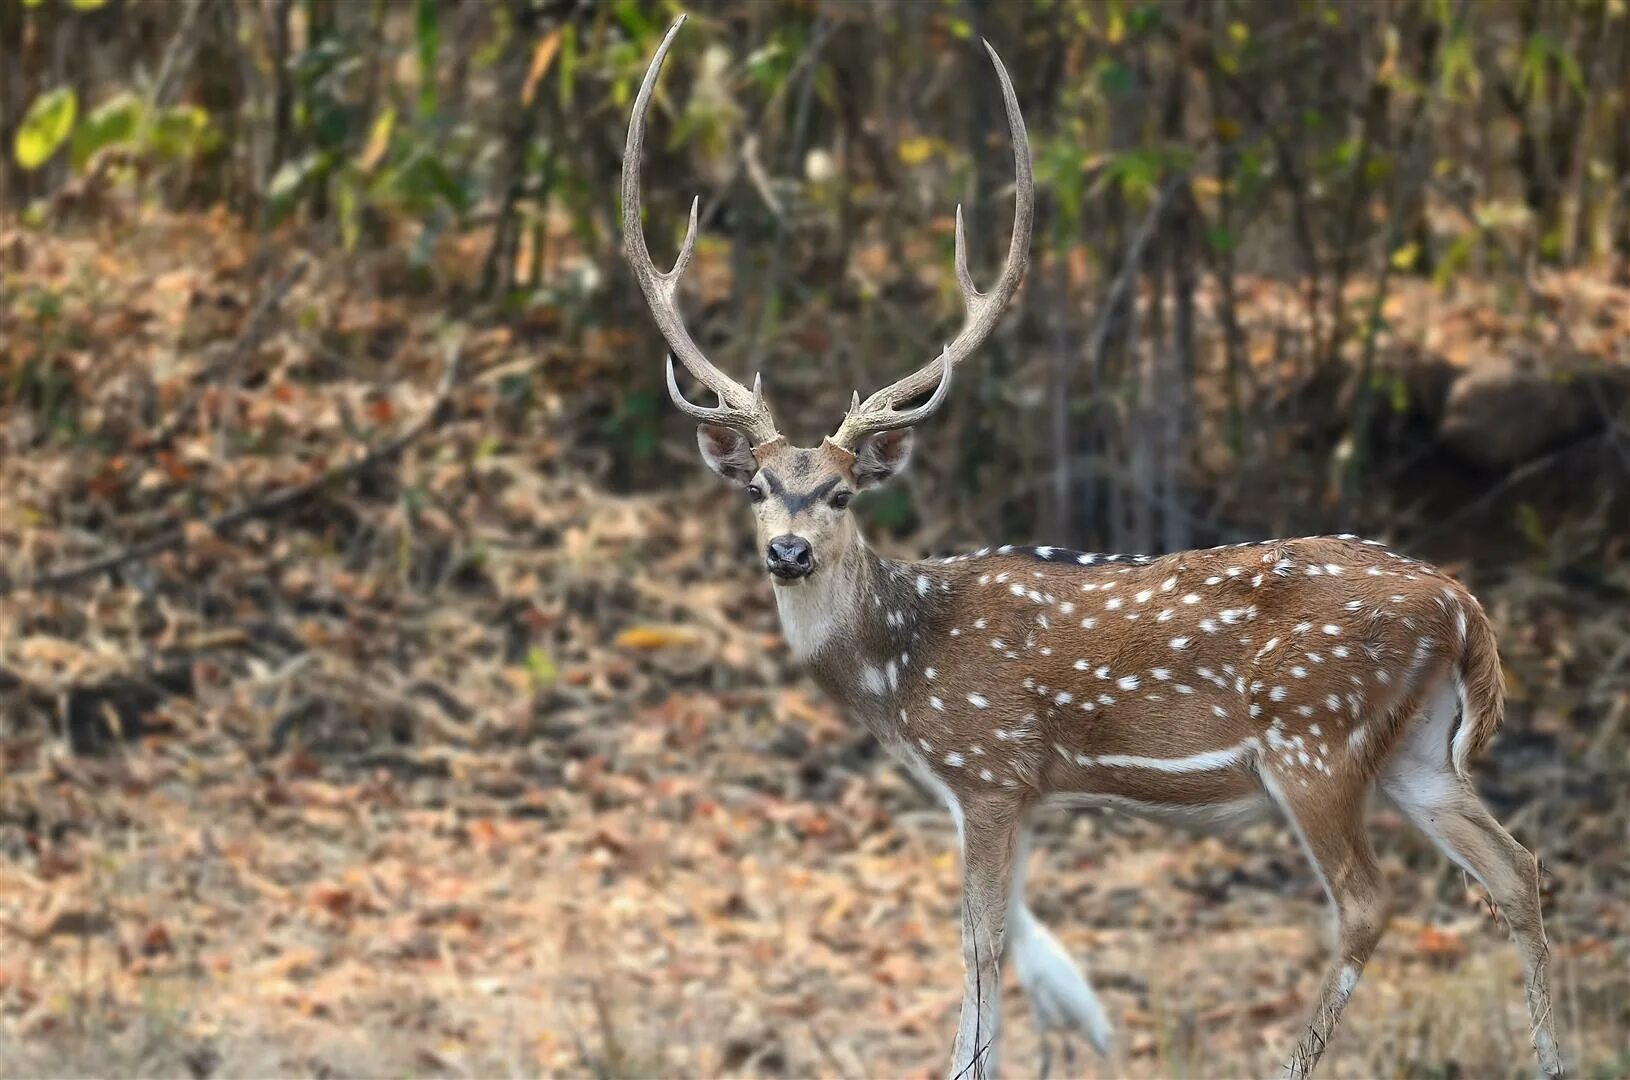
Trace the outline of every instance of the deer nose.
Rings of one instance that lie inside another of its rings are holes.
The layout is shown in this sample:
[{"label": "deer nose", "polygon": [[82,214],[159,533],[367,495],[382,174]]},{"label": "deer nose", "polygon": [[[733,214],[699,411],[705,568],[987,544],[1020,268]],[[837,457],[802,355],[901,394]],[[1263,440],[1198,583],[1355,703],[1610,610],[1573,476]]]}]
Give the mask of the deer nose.
[{"label": "deer nose", "polygon": [[784,579],[797,579],[807,575],[813,570],[813,556],[811,547],[807,540],[798,536],[789,534],[773,538],[767,544],[766,565],[771,574]]}]

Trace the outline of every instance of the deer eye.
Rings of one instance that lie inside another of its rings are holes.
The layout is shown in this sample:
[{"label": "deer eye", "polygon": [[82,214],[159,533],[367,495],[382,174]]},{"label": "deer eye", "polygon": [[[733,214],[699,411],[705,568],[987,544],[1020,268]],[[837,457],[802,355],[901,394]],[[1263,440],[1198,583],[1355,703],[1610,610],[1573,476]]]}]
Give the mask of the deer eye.
[{"label": "deer eye", "polygon": [[852,497],[852,493],[845,491],[839,491],[831,497],[830,504],[834,509],[841,510],[846,508],[849,504]]},{"label": "deer eye", "polygon": [[747,495],[750,501],[754,503],[761,502],[765,497],[765,493],[762,487],[752,484],[747,487]]}]

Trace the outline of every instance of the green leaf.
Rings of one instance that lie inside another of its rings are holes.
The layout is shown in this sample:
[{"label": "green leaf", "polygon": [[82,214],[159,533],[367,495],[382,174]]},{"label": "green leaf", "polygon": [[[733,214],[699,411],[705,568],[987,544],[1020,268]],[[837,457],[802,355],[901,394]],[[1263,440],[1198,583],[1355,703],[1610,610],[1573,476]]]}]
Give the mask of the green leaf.
[{"label": "green leaf", "polygon": [[76,172],[80,171],[97,152],[107,147],[129,143],[137,132],[145,106],[137,96],[126,91],[100,104],[83,119],[74,130],[71,151],[71,165]]},{"label": "green leaf", "polygon": [[342,245],[345,252],[353,253],[356,249],[360,233],[360,201],[357,181],[348,171],[339,176],[337,205]]},{"label": "green leaf", "polygon": [[636,0],[617,0],[614,9],[614,16],[629,37],[635,41],[645,41],[655,37],[655,29],[640,10],[641,4]]},{"label": "green leaf", "polygon": [[185,161],[214,147],[218,140],[218,135],[206,111],[199,106],[183,104],[164,109],[153,118],[147,137],[147,144],[156,156],[166,161]]},{"label": "green leaf", "polygon": [[575,24],[567,24],[563,29],[559,60],[559,99],[562,106],[571,106],[575,85],[575,76],[578,58],[577,38]]},{"label": "green leaf", "polygon": [[418,108],[421,116],[430,116],[436,112],[438,103],[437,76],[437,62],[440,40],[438,0],[417,0],[415,26],[420,88]]},{"label": "green leaf", "polygon": [[1454,240],[1438,261],[1434,269],[1433,278],[1433,285],[1441,290],[1468,264],[1478,241],[1478,234],[1469,231]]},{"label": "green leaf", "polygon": [[67,139],[73,128],[77,113],[77,97],[72,87],[59,87],[38,96],[31,105],[16,134],[14,152],[17,163],[25,170],[37,169],[52,157]]},{"label": "green leaf", "polygon": [[69,0],[70,6],[79,11],[84,12],[96,11],[106,6],[107,0]]},{"label": "green leaf", "polygon": [[1518,528],[1531,546],[1537,550],[1544,550],[1548,545],[1548,537],[1542,520],[1536,508],[1530,503],[1525,502],[1519,504],[1516,510]]},{"label": "green leaf", "polygon": [[1101,90],[1108,96],[1116,96],[1129,92],[1133,86],[1133,77],[1131,69],[1125,64],[1111,61],[1104,64],[1099,71],[1098,82]]},{"label": "green leaf", "polygon": [[283,164],[270,182],[267,193],[267,208],[271,221],[276,222],[292,209],[302,191],[327,170],[329,159],[327,155],[314,152]]},{"label": "green leaf", "polygon": [[365,173],[371,173],[383,158],[389,147],[397,115],[395,105],[386,105],[374,121],[366,145],[357,158],[357,167]]},{"label": "green leaf", "polygon": [[558,668],[549,654],[540,647],[534,646],[529,651],[526,658],[526,667],[535,688],[547,687],[558,679]]}]

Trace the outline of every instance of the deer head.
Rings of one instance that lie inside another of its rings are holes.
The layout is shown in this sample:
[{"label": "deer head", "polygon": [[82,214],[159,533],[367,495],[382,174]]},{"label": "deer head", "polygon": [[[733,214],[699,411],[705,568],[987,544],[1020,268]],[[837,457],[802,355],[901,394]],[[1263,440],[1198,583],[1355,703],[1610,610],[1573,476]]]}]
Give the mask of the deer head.
[{"label": "deer head", "polygon": [[[859,534],[846,508],[854,494],[887,481],[903,469],[910,455],[913,426],[928,418],[946,400],[955,366],[973,352],[991,332],[1024,276],[1033,215],[1034,187],[1027,132],[1009,76],[993,48],[985,43],[1002,89],[1017,172],[1015,222],[1006,262],[998,282],[988,293],[977,290],[968,267],[961,207],[956,212],[955,271],[968,313],[961,331],[939,355],[906,377],[861,400],[857,391],[838,429],[815,448],[791,447],[777,429],[757,375],[750,390],[711,363],[688,333],[677,305],[677,286],[694,253],[698,227],[697,202],[693,200],[687,232],[674,267],[665,273],[654,267],[642,232],[639,175],[648,103],[668,51],[686,17],[681,14],[667,31],[644,77],[632,111],[626,142],[622,190],[624,251],[670,350],[666,383],[676,407],[699,420],[698,441],[703,460],[718,475],[745,488],[757,518],[758,537],[767,568],[777,585],[794,585],[841,565],[847,553],[859,546]],[[697,405],[684,396],[675,379],[674,358],[719,399],[716,407]],[[926,394],[928,399],[915,407],[903,407]]]}]

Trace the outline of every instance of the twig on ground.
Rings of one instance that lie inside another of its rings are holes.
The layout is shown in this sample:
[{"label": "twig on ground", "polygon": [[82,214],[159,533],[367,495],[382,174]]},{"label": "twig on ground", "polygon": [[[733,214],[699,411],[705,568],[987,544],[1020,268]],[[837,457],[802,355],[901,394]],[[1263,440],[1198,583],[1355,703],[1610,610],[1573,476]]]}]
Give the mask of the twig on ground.
[{"label": "twig on ground", "polygon": [[[286,487],[200,522],[210,531],[218,535],[252,520],[270,516],[302,502],[328,487],[344,483],[400,455],[406,448],[442,421],[462,365],[462,347],[454,345],[430,407],[396,436],[371,449],[352,462],[328,470],[314,480]],[[103,557],[63,569],[41,573],[19,584],[0,579],[0,598],[19,591],[39,591],[69,586],[122,566],[187,544],[189,529],[201,523],[189,522]]]},{"label": "twig on ground", "polygon": [[280,305],[289,292],[304,276],[309,264],[302,262],[295,265],[269,288],[247,319],[239,336],[224,356],[209,366],[189,395],[153,437],[153,446],[163,446],[171,441],[188,421],[209,388],[221,376],[240,367],[245,358],[257,348],[265,334],[272,314]]}]

